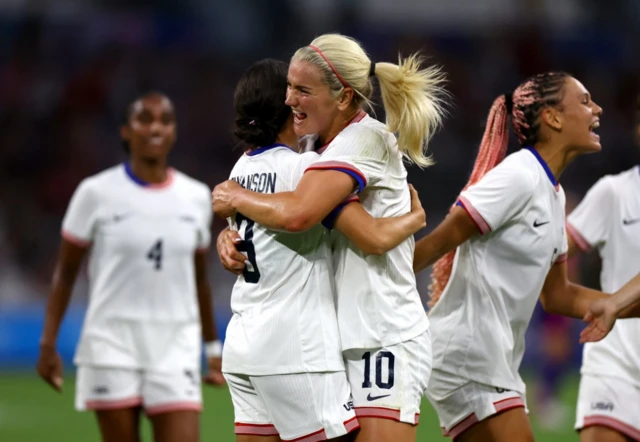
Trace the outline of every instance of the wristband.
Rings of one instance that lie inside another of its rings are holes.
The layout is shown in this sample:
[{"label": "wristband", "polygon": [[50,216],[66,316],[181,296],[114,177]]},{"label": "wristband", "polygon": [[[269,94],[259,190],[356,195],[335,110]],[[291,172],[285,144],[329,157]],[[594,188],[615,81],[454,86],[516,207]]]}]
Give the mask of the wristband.
[{"label": "wristband", "polygon": [[207,358],[220,358],[222,355],[222,343],[219,339],[214,341],[204,343],[204,353]]}]

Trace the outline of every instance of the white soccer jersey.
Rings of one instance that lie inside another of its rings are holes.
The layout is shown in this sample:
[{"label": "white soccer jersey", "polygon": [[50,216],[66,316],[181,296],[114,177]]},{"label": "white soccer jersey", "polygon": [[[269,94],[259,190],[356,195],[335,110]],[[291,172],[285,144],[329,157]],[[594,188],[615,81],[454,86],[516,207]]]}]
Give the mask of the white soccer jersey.
[{"label": "white soccer jersey", "polygon": [[153,324],[199,322],[194,263],[194,252],[209,247],[211,214],[209,187],[173,169],[168,170],[168,179],[162,185],[146,185],[136,178],[127,165],[118,165],[82,181],[72,198],[62,224],[62,234],[64,238],[79,245],[90,247],[88,269],[90,287],[88,308],[76,357],[76,363],[119,365],[136,368],[139,364],[132,359],[122,360],[101,349],[108,343],[123,348],[123,354],[132,354],[126,349],[134,345],[129,342],[119,342],[123,339],[114,329],[116,322],[121,320]]},{"label": "white soccer jersey", "polygon": [[[586,251],[593,247],[597,248],[602,259],[601,284],[603,291],[612,293],[619,289],[640,271],[640,167],[635,167],[622,173],[602,178],[592,187],[578,206],[568,217],[567,230],[579,247]],[[625,319],[618,321],[613,329],[606,338],[599,342],[585,344],[581,373],[616,377],[640,388],[640,319]]]},{"label": "white soccer jersey", "polygon": [[509,156],[474,185],[461,193],[459,202],[476,223],[482,235],[473,237],[457,249],[450,279],[440,299],[429,315],[432,326],[434,369],[446,372],[480,383],[524,393],[525,387],[518,372],[524,351],[525,333],[548,272],[554,263],[566,259],[567,243],[565,232],[565,193],[535,150],[525,148]]},{"label": "white soccer jersey", "polygon": [[[340,347],[334,300],[334,287],[327,231],[320,224],[303,233],[292,233],[270,230],[238,214],[236,219],[243,242],[238,248],[246,253],[249,262],[234,286],[230,304],[234,314],[228,326],[223,355],[223,371],[230,374],[267,375],[310,372],[344,371]],[[295,190],[305,168],[319,156],[315,153],[298,154],[282,144],[256,150],[241,157],[231,171],[231,178],[249,190],[268,194]]]},{"label": "white soccer jersey", "polygon": [[[428,321],[417,289],[413,266],[415,242],[412,235],[396,248],[380,256],[366,255],[352,242],[339,232],[332,232],[332,242],[338,303],[338,319],[343,350],[358,348],[374,348],[392,345],[412,339],[428,329]],[[352,176],[358,184],[362,205],[370,215],[377,218],[399,216],[410,212],[410,195],[406,179],[407,175],[395,136],[387,130],[385,125],[362,112],[324,150],[320,159],[306,170],[328,169],[342,171]]]}]

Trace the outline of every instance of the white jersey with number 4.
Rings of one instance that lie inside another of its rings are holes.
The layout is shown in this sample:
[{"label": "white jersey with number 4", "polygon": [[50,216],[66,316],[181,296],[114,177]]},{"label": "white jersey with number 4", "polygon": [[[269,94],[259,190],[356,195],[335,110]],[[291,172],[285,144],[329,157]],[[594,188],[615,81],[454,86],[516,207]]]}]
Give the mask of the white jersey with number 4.
[{"label": "white jersey with number 4", "polygon": [[[194,262],[194,252],[209,247],[211,214],[209,187],[173,169],[169,169],[166,182],[159,185],[147,185],[135,177],[127,165],[118,165],[82,181],[72,198],[62,224],[62,234],[64,238],[80,246],[89,247],[88,275],[90,288],[88,308],[75,358],[75,363],[141,368],[150,360],[138,346],[140,336],[131,336],[125,324],[192,324],[197,332],[199,321]],[[200,345],[197,341],[188,345]]]},{"label": "white jersey with number 4", "polygon": [[[617,175],[604,176],[592,187],[578,206],[568,217],[567,229],[577,246],[586,251],[593,247],[597,248],[602,259],[601,286],[603,291],[612,293],[619,289],[640,271],[640,167],[635,167]],[[585,344],[581,373],[587,374],[616,377],[640,389],[640,319],[625,319],[617,321],[613,329],[606,338],[599,342]]]},{"label": "white jersey with number 4", "polygon": [[525,148],[510,155],[477,183],[461,193],[458,204],[466,210],[476,224],[481,234],[470,239],[457,249],[450,279],[440,299],[429,315],[432,327],[434,369],[454,374],[458,377],[494,387],[512,390],[524,394],[525,387],[518,371],[524,353],[525,333],[548,272],[555,263],[566,259],[567,243],[565,232],[565,194],[546,164],[534,149]]},{"label": "white jersey with number 4", "polygon": [[[246,269],[234,285],[231,300],[233,316],[228,326],[223,354],[223,371],[230,374],[267,375],[313,372],[344,371],[344,366],[341,355],[334,300],[334,289],[328,233],[324,227],[318,225],[303,233],[289,233],[268,229],[238,214],[236,220],[243,242],[237,247],[247,255]],[[275,145],[257,149],[241,156],[229,176],[248,190],[269,194],[295,190],[305,168],[319,157],[315,152],[299,154],[283,145]]]},{"label": "white jersey with number 4", "polygon": [[[415,243],[413,236],[409,237],[397,247],[380,256],[367,255],[341,233],[333,231],[333,248],[336,286],[338,295],[338,317],[343,350],[359,348],[375,348],[397,344],[412,339],[426,331],[429,325],[417,288],[413,267],[413,258]],[[317,162],[306,170],[337,170],[349,174],[356,182],[362,205],[371,216],[378,218],[399,216],[410,212],[411,203],[406,170],[394,135],[390,133],[384,124],[361,112],[326,148]]]}]

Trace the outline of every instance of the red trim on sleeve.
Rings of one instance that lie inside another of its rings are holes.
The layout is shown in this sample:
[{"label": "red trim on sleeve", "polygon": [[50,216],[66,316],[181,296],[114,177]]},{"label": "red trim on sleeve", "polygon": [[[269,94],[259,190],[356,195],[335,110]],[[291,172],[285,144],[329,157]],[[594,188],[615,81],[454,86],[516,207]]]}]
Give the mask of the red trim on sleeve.
[{"label": "red trim on sleeve", "polygon": [[92,243],[91,241],[84,240],[77,237],[65,230],[61,230],[61,236],[67,241],[77,246],[82,248],[86,248],[90,246]]},{"label": "red trim on sleeve", "polygon": [[358,169],[349,163],[336,161],[328,161],[324,162],[320,161],[315,163],[314,163],[307,168],[305,172],[312,170],[339,170],[344,169],[353,172],[361,178],[363,183],[363,187],[366,187],[367,181],[363,173]]},{"label": "red trim on sleeve", "polygon": [[554,264],[559,264],[564,262],[567,261],[568,257],[568,254],[566,253],[559,255]]},{"label": "red trim on sleeve", "polygon": [[576,245],[584,252],[590,251],[592,247],[589,243],[571,223],[566,222],[566,229],[567,233],[573,240]]},{"label": "red trim on sleeve", "polygon": [[468,199],[461,195],[459,198],[463,208],[465,209],[476,225],[481,234],[485,234],[491,232],[491,227],[477,210],[476,210]]}]

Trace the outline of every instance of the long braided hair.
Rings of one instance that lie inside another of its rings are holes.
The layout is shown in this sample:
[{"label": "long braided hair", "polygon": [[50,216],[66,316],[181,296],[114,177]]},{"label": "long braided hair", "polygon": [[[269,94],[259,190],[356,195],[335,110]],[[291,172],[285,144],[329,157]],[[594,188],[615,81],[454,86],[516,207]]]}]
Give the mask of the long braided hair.
[{"label": "long braided hair", "polygon": [[[490,110],[485,130],[471,176],[463,190],[476,183],[488,172],[502,161],[506,155],[509,135],[508,122],[510,114],[514,131],[521,146],[532,146],[540,141],[540,118],[541,112],[544,108],[557,106],[561,102],[563,89],[566,79],[570,78],[570,74],[563,72],[550,72],[533,76],[517,87],[513,93],[502,95],[494,101]],[[455,250],[448,253],[435,263],[432,272],[432,281],[429,287],[430,299],[428,304],[431,309],[436,304],[448,282],[452,269],[455,254]]]}]

